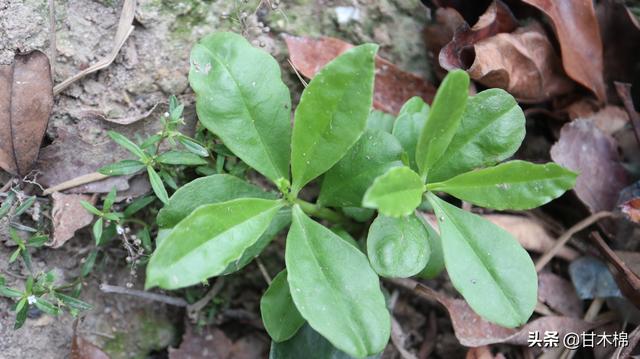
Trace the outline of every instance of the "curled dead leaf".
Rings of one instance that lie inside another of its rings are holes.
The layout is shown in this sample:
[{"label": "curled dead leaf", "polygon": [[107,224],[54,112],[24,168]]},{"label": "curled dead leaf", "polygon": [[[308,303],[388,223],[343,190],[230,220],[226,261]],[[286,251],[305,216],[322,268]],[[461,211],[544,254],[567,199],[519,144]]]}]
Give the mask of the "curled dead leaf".
[{"label": "curled dead leaf", "polygon": [[591,120],[578,119],[564,125],[561,130],[559,139],[551,148],[551,158],[559,164],[571,170],[579,173],[574,190],[579,199],[589,208],[592,213],[611,210],[615,207],[620,192],[628,183],[628,178],[626,170],[621,164],[615,140],[610,136],[603,132]]},{"label": "curled dead leaf", "polygon": [[501,0],[495,0],[471,29],[465,21],[456,30],[451,41],[443,47],[439,54],[439,63],[445,70],[452,70],[458,68],[467,69],[473,61],[474,56],[473,51],[473,45],[480,41],[488,38],[500,33],[508,33],[514,30],[517,26],[517,21],[507,6]]},{"label": "curled dead leaf", "polygon": [[53,242],[49,245],[53,248],[59,248],[70,239],[73,238],[76,231],[90,224],[94,216],[81,205],[81,200],[92,202],[90,197],[86,195],[72,194],[62,194],[57,192],[52,194],[53,203],[53,207],[51,212],[53,221]]},{"label": "curled dead leaf", "polygon": [[[409,72],[405,72],[390,62],[378,56],[376,60],[376,73],[373,103],[375,108],[393,114],[397,114],[405,101],[414,96],[420,96],[430,104],[435,94],[435,87],[420,77]],[[300,37],[288,35],[284,35],[291,61],[296,69],[307,78],[312,78],[325,65],[340,54],[354,46],[337,38],[323,37],[316,39],[308,37]]]},{"label": "curled dead leaf", "polygon": [[507,90],[522,102],[541,102],[549,99],[554,96],[564,94],[571,90],[573,86],[572,82],[565,76],[552,45],[540,25],[534,22],[511,33],[501,33],[474,44],[475,58],[468,70],[470,77],[488,87],[498,87]]},{"label": "curled dead leaf", "polygon": [[36,161],[44,135],[53,105],[53,84],[51,76],[49,60],[43,52],[34,51],[26,54],[16,54],[12,65],[0,65],[0,167],[10,173],[23,176],[27,174]]},{"label": "curled dead leaf", "polygon": [[463,18],[455,9],[446,7],[435,9],[434,22],[426,26],[423,33],[424,41],[427,46],[430,62],[434,67],[434,71],[438,79],[442,79],[446,75],[447,71],[443,69],[437,59],[442,48],[446,46],[452,39],[457,29],[464,24],[466,24]]},{"label": "curled dead leaf", "polygon": [[541,10],[551,21],[560,44],[563,66],[568,76],[593,92],[600,101],[606,101],[606,95],[603,74],[603,54],[602,43],[599,26],[595,13],[595,9],[592,0],[551,1],[547,0],[522,0],[525,2]]}]

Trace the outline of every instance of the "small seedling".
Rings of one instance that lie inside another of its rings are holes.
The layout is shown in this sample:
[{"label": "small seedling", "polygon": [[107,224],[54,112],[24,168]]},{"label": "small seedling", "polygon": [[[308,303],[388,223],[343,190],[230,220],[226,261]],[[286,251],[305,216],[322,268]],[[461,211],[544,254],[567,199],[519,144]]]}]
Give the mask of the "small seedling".
[{"label": "small seedling", "polygon": [[[431,107],[418,98],[409,99],[395,120],[371,111],[377,46],[369,43],[351,49],[327,64],[306,87],[295,112],[293,129],[290,125],[291,99],[277,63],[268,53],[251,46],[243,37],[230,33],[216,33],[201,40],[192,51],[189,81],[196,94],[196,108],[201,124],[220,139],[229,151],[273,183],[278,192],[264,190],[237,177],[220,173],[194,180],[180,188],[169,199],[154,168],[165,163],[161,156],[112,133],[112,138],[137,156],[137,160],[123,161],[103,173],[129,174],[147,168],[156,195],[166,204],[156,218],[160,229],[156,249],[147,266],[146,288],[176,289],[198,284],[210,278],[238,271],[261,253],[277,233],[288,226],[284,270],[276,276],[263,297],[261,307],[264,326],[276,344],[291,339],[305,323],[339,349],[356,358],[381,353],[390,338],[391,319],[378,277],[435,276],[446,268],[453,285],[480,316],[505,327],[516,327],[528,321],[537,301],[537,276],[529,255],[510,234],[480,216],[461,209],[445,200],[453,197],[484,208],[523,210],[541,206],[573,187],[577,175],[553,163],[535,164],[516,160],[500,163],[513,155],[526,135],[524,114],[511,95],[496,88],[468,97],[469,78],[464,71],[452,71],[442,82]],[[320,191],[315,203],[303,200],[300,195],[310,182],[321,178]],[[368,229],[365,252],[349,234],[356,234],[377,210],[377,215]],[[436,214],[440,235],[415,211],[429,206]]]}]

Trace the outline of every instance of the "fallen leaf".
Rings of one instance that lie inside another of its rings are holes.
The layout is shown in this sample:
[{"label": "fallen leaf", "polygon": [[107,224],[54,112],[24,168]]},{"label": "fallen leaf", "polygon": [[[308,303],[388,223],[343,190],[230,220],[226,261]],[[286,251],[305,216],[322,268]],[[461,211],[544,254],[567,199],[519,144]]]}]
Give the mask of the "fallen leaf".
[{"label": "fallen leaf", "polygon": [[466,24],[461,15],[453,8],[445,7],[447,8],[437,8],[435,11],[434,22],[426,26],[423,32],[423,38],[428,50],[429,59],[429,63],[433,65],[437,78],[441,79],[448,74],[446,70],[442,68],[437,60],[442,48],[446,46],[452,39],[457,29],[464,24]]},{"label": "fallen leaf", "polygon": [[23,176],[27,174],[34,164],[37,158],[53,105],[52,79],[49,61],[46,55],[40,51],[35,51],[25,54],[16,54],[13,63],[9,65],[0,65],[0,167],[13,174]]},{"label": "fallen leaf", "polygon": [[592,237],[601,254],[613,269],[613,273],[619,288],[626,298],[630,300],[636,307],[640,307],[640,276],[631,269],[608,245],[599,234],[595,233]]},{"label": "fallen leaf", "polygon": [[629,220],[636,223],[640,223],[640,181],[637,181],[622,190],[620,194],[618,206],[622,212],[626,215]]},{"label": "fallen leaf", "polygon": [[72,341],[71,352],[70,359],[110,359],[110,357],[98,347],[92,343],[85,339],[75,334]]},{"label": "fallen leaf", "polygon": [[615,140],[595,126],[594,121],[578,119],[564,125],[561,130],[559,139],[551,148],[551,157],[555,162],[571,170],[579,173],[574,190],[579,199],[594,213],[605,210],[610,210],[615,207],[620,192],[628,183],[627,172],[620,162]]},{"label": "fallen leaf", "polygon": [[517,21],[507,6],[501,0],[495,0],[471,29],[465,21],[456,30],[451,41],[445,46],[441,50],[439,54],[439,63],[444,69],[449,70],[460,68],[467,69],[473,61],[474,56],[473,49],[473,45],[480,41],[488,38],[500,33],[508,33],[516,29],[517,25]]},{"label": "fallen leaf", "polygon": [[[542,225],[538,222],[530,218],[521,216],[501,214],[486,214],[484,217],[512,234],[525,249],[539,253],[545,253],[551,249],[556,243],[555,239],[551,237]],[[570,261],[578,257],[578,253],[572,249],[565,246],[558,253],[556,256]]]},{"label": "fallen leaf", "polygon": [[53,248],[59,248],[70,239],[73,238],[76,231],[92,223],[93,215],[84,208],[81,204],[83,200],[91,203],[91,197],[86,195],[72,194],[64,194],[56,192],[52,194],[53,206],[51,211],[53,226],[53,242],[49,245]]},{"label": "fallen leaf", "polygon": [[569,273],[578,296],[582,299],[588,299],[612,297],[620,297],[621,293],[612,275],[606,265],[601,261],[592,257],[582,257],[572,262],[569,267]]},{"label": "fallen leaf", "polygon": [[[376,61],[376,74],[373,103],[376,109],[396,115],[404,103],[413,96],[419,96],[430,103],[435,95],[435,88],[419,76],[403,71],[389,61],[377,56]],[[318,39],[307,37],[300,37],[288,35],[283,35],[288,48],[290,58],[293,65],[301,74],[308,78],[312,78],[326,64],[342,53],[354,46],[339,39],[328,37],[322,37]]]},{"label": "fallen leaf", "polygon": [[541,10],[551,21],[560,44],[563,66],[568,76],[593,92],[600,101],[605,102],[606,98],[605,86],[603,78],[603,53],[599,25],[595,13],[594,5],[592,0],[553,1],[549,0],[522,0],[525,2]]},{"label": "fallen leaf", "polygon": [[590,323],[578,318],[558,316],[547,316],[536,319],[518,329],[503,328],[484,320],[473,311],[464,300],[451,298],[418,283],[413,290],[430,300],[434,300],[443,305],[449,314],[455,334],[462,345],[470,347],[476,347],[493,344],[501,343],[519,345],[528,345],[529,332],[558,331],[560,339],[568,332],[584,332],[603,324],[599,322]]},{"label": "fallen leaf", "polygon": [[545,304],[556,312],[565,316],[579,318],[583,316],[582,301],[577,295],[572,283],[557,275],[548,272],[538,273],[538,297],[539,301]]},{"label": "fallen leaf", "polygon": [[552,45],[543,30],[540,24],[534,22],[511,33],[501,33],[478,42],[474,45],[475,59],[467,71],[472,78],[488,87],[498,87],[507,90],[521,102],[541,102],[568,92],[573,88],[573,84],[565,75]]}]

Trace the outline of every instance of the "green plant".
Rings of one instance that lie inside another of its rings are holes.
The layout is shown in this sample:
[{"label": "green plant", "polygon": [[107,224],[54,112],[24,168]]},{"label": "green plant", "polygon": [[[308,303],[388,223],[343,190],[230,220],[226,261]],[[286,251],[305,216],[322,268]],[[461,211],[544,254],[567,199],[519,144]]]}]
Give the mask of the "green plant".
[{"label": "green plant", "polygon": [[[393,123],[381,124],[387,118],[371,111],[377,45],[367,44],[352,48],[325,66],[306,87],[295,112],[294,126],[290,126],[291,99],[274,58],[249,44],[243,37],[230,33],[219,33],[204,38],[192,49],[189,81],[197,96],[196,107],[201,124],[217,136],[234,155],[271,181],[279,192],[267,191],[233,176],[220,173],[194,180],[177,190],[158,214],[159,232],[156,249],[147,266],[146,288],[178,289],[239,270],[259,254],[279,231],[290,225],[286,241],[285,270],[275,277],[260,304],[265,327],[276,343],[291,339],[306,322],[338,349],[358,358],[382,352],[388,341],[392,324],[378,277],[436,276],[445,266],[454,286],[479,315],[502,326],[513,327],[526,323],[536,304],[537,277],[530,257],[511,235],[479,216],[462,210],[435,195],[442,192],[479,206],[496,209],[529,209],[547,203],[573,186],[577,175],[555,164],[539,165],[515,160],[496,165],[514,154],[525,136],[524,115],[514,99],[505,91],[493,89],[468,97],[469,78],[464,71],[451,71],[441,85],[430,109],[419,97],[409,100]],[[322,182],[316,204],[300,198],[303,187],[321,176]],[[158,160],[122,140],[117,140],[140,158],[134,166],[151,168]],[[367,232],[366,255],[352,238],[374,213],[379,212]],[[416,211],[419,206],[432,207],[439,223],[440,237]],[[155,190],[161,199],[167,194]]]}]

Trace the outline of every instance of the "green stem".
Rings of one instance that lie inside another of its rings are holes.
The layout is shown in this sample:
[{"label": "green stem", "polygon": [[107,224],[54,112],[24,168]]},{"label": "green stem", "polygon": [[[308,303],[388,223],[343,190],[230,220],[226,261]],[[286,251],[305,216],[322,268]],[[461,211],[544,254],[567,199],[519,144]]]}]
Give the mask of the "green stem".
[{"label": "green stem", "polygon": [[340,213],[327,208],[300,199],[296,199],[295,201],[307,215],[327,220],[333,223],[337,224],[341,224],[347,226],[351,225],[351,221],[347,217]]}]

